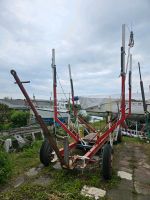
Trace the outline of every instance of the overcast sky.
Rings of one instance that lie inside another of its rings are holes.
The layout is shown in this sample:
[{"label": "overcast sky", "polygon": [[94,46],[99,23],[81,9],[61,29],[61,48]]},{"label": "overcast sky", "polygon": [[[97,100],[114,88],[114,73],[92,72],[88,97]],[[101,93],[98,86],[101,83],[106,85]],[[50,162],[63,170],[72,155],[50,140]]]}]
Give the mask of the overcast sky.
[{"label": "overcast sky", "polygon": [[[150,81],[150,5],[149,0],[92,0],[16,0],[0,0],[0,92],[0,98],[7,97],[24,98],[17,86],[13,83],[14,81],[9,69],[15,69],[22,80],[28,80],[32,81],[26,87],[31,97],[34,94],[36,98],[49,99],[52,91],[51,49],[55,47],[56,55],[56,63],[58,75],[61,83],[66,93],[70,92],[70,88],[68,70],[68,64],[71,64],[72,70],[72,74],[74,83],[75,95],[108,95],[120,93],[120,57],[121,35],[121,26],[123,23],[127,24],[127,43],[131,26],[134,32],[135,45],[132,50],[133,56],[133,92],[140,92],[137,62],[140,61],[141,65],[144,84],[146,92],[148,92]],[[58,83],[58,91],[62,92],[59,85]]]}]

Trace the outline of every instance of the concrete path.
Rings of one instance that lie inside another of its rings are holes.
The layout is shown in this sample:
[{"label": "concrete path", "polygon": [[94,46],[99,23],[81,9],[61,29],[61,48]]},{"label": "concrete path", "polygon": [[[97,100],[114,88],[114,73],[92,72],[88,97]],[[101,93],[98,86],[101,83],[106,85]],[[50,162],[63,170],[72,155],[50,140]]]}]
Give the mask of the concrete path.
[{"label": "concrete path", "polygon": [[143,144],[138,144],[133,142],[131,143],[126,143],[122,144],[115,148],[114,165],[115,170],[128,173],[130,177],[128,181],[128,178],[126,179],[127,176],[123,178],[121,178],[121,181],[117,188],[107,191],[107,195],[108,199],[115,200],[150,200],[150,161],[148,155],[146,155]]}]

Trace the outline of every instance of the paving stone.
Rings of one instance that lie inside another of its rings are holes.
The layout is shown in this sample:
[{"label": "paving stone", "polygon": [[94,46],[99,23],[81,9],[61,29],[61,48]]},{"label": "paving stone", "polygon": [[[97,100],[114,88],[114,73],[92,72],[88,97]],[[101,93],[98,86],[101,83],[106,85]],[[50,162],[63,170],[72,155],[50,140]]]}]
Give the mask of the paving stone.
[{"label": "paving stone", "polygon": [[100,197],[104,197],[106,195],[106,191],[95,187],[90,187],[85,185],[81,191],[81,194],[85,196],[87,196],[93,198],[94,196],[95,199],[99,199]]},{"label": "paving stone", "polygon": [[38,174],[38,172],[36,168],[31,168],[27,173],[26,171],[26,175],[30,177],[30,176],[34,176]]},{"label": "paving stone", "polygon": [[118,176],[123,179],[132,180],[132,174],[128,173],[124,171],[118,171]]},{"label": "paving stone", "polygon": [[131,169],[127,166],[120,166],[119,171],[123,171],[127,173],[132,174],[133,170]]},{"label": "paving stone", "polygon": [[138,182],[141,182],[145,184],[148,183],[146,184],[150,184],[150,170],[141,166],[138,166],[138,168],[134,170],[134,180]]},{"label": "paving stone", "polygon": [[55,169],[60,170],[62,169],[60,162],[56,162],[54,166],[53,164],[53,168]]},{"label": "paving stone", "polygon": [[150,195],[150,185],[146,184],[144,184],[140,182],[135,181],[134,184],[135,189],[138,194],[149,195]]},{"label": "paving stone", "polygon": [[42,170],[44,167],[44,165],[42,163],[40,164],[39,165],[36,169],[38,172]]},{"label": "paving stone", "polygon": [[48,176],[41,176],[37,178],[34,180],[34,183],[38,184],[43,186],[48,185],[51,180],[52,179]]},{"label": "paving stone", "polygon": [[116,200],[133,200],[133,196],[132,192],[125,190],[127,191],[121,190],[112,190],[108,191],[107,197],[109,198],[107,199]]},{"label": "paving stone", "polygon": [[16,188],[23,184],[25,181],[25,180],[24,176],[20,176],[15,180],[14,184],[14,188]]},{"label": "paving stone", "polygon": [[136,200],[150,200],[150,195],[141,195],[139,193],[137,197],[136,195]]},{"label": "paving stone", "polygon": [[114,188],[108,191],[107,190],[106,197],[107,197],[112,200],[133,200],[133,186],[132,181],[126,180],[127,179],[122,179],[120,183],[117,188]]}]

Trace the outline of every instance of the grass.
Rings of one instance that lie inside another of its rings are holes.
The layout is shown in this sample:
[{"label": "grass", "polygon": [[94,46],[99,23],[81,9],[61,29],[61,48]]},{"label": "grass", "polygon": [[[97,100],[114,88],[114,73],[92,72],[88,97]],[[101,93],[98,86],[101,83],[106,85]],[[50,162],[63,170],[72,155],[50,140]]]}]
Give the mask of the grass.
[{"label": "grass", "polygon": [[80,200],[88,200],[89,198],[82,196],[79,194],[77,192],[75,197],[74,194],[70,193],[66,194],[67,193],[61,193],[58,191],[54,191],[50,188],[49,187],[41,186],[34,184],[26,184],[18,188],[11,191],[6,194],[1,195],[0,194],[1,200],[7,200],[5,199],[14,200],[23,200],[27,199],[34,200],[64,200],[62,199],[69,200],[77,199]]},{"label": "grass", "polygon": [[145,143],[145,141],[140,139],[141,138],[132,137],[124,136],[123,138],[123,142],[128,142],[135,143],[139,144],[138,143],[142,144],[140,143]]},{"label": "grass", "polygon": [[12,174],[13,178],[14,178],[20,174],[21,174],[28,169],[37,165],[40,163],[39,158],[39,150],[41,146],[42,142],[43,141],[37,141],[33,143],[32,143],[31,147],[23,149],[23,150],[24,151],[15,153],[15,152],[9,154],[10,160],[12,164]]},{"label": "grass", "polygon": [[[85,171],[83,174],[82,172],[73,170],[74,171],[68,170],[56,170],[51,166],[46,168],[45,168],[40,172],[39,176],[41,176],[45,174],[49,176],[50,180],[48,185],[44,186],[39,185],[32,182],[27,183],[23,185],[22,186],[12,190],[11,191],[0,194],[0,199],[3,200],[22,200],[20,199],[26,200],[30,199],[31,200],[47,200],[51,199],[58,200],[74,200],[72,199],[81,200],[88,200],[92,198],[85,197],[80,194],[80,192],[84,185],[92,186],[104,189],[109,189],[113,187],[117,186],[120,180],[116,175],[114,172],[113,175],[112,180],[108,181],[104,181],[101,177],[100,172],[100,170],[98,169],[91,171]],[[106,196],[105,198],[101,198],[101,200],[107,200]]]},{"label": "grass", "polygon": [[[42,169],[40,173],[36,176],[28,179],[23,185],[17,188],[13,188],[6,192],[0,193],[0,199],[3,200],[22,200],[20,199],[26,200],[30,199],[31,200],[50,200],[48,199],[57,200],[63,200],[61,199],[71,200],[76,199],[87,200],[90,199],[79,194],[84,185],[96,187],[106,190],[117,187],[120,181],[120,179],[117,175],[115,171],[113,171],[113,175],[112,179],[108,181],[103,181],[99,166],[92,169],[87,169],[82,172],[75,170],[57,170],[50,166],[49,167]],[[16,177],[25,172],[29,169],[36,166],[40,163],[39,158],[39,151],[42,141],[35,141],[30,148],[25,148],[22,152],[14,153],[9,154],[11,160],[13,172],[12,180],[16,179]],[[34,183],[34,179],[36,179],[40,176],[48,176],[50,180],[47,185],[41,185]],[[136,138],[132,138],[124,137],[124,142],[142,142]],[[107,200],[109,199],[106,197],[100,199]],[[121,145],[117,145],[117,149],[121,147]]]},{"label": "grass", "polygon": [[[13,188],[6,192],[0,193],[0,199],[3,200],[47,200],[51,199],[58,200],[71,200],[75,199],[88,200],[89,198],[81,195],[80,192],[84,185],[96,187],[106,190],[117,186],[120,180],[114,171],[113,174],[112,180],[106,181],[103,180],[101,175],[100,168],[96,166],[94,169],[86,169],[82,172],[78,170],[64,170],[66,169],[58,170],[55,169],[51,166],[41,169],[39,174],[34,177],[28,179],[26,183],[15,189]],[[17,153],[11,153],[10,155],[11,161],[13,165],[13,175],[12,179],[16,179],[16,177],[22,174],[30,168],[35,167],[40,163],[38,153],[41,145],[41,141],[37,141],[29,148],[25,149],[21,152]],[[39,185],[33,182],[40,176],[48,176],[50,181],[47,185]],[[107,200],[106,196],[105,198],[100,199]]]},{"label": "grass", "polygon": [[92,122],[91,125],[96,129],[101,130],[104,126],[105,128],[106,122],[105,120],[104,120],[99,120],[101,121]]}]

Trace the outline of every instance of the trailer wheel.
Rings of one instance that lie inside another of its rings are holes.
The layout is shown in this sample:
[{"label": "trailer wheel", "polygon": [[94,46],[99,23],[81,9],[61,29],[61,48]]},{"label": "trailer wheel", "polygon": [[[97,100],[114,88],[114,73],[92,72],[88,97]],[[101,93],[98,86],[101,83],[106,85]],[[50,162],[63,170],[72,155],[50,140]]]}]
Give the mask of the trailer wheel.
[{"label": "trailer wheel", "polygon": [[122,136],[121,129],[119,129],[117,139],[117,143],[121,143],[122,141]]},{"label": "trailer wheel", "polygon": [[40,160],[43,165],[44,163],[44,166],[48,166],[53,158],[52,151],[53,153],[53,150],[50,145],[47,139],[45,139],[42,144],[41,148],[40,149]]},{"label": "trailer wheel", "polygon": [[102,174],[104,179],[106,180],[111,179],[112,175],[112,157],[113,157],[112,155],[113,151],[112,153],[112,148],[110,144],[105,144],[103,151],[102,158]]}]

